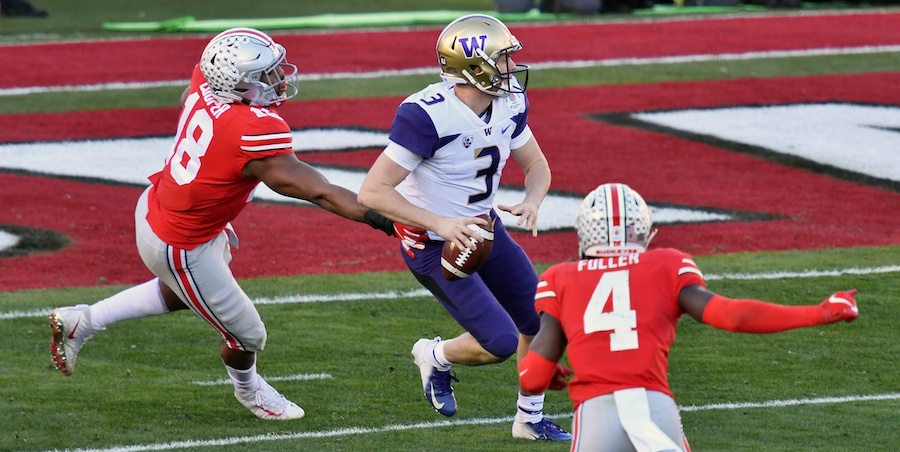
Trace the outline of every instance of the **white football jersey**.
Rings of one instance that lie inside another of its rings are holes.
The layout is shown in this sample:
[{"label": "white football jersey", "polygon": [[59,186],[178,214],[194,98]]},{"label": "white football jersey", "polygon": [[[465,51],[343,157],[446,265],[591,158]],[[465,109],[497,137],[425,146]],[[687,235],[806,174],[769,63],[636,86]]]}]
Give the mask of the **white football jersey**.
[{"label": "white football jersey", "polygon": [[455,96],[454,83],[440,82],[429,86],[405,99],[398,109],[390,133],[386,154],[399,165],[411,171],[406,180],[405,198],[412,204],[441,216],[470,217],[486,213],[493,207],[493,200],[504,168],[511,151],[524,145],[533,136],[527,124],[528,102],[525,94],[511,94],[507,97],[493,99],[489,118],[480,117]]}]

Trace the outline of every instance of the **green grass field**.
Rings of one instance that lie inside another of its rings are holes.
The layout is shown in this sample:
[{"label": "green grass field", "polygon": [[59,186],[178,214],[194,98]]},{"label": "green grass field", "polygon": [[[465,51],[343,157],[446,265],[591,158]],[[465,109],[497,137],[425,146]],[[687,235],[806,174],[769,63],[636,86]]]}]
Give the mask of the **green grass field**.
[{"label": "green grass field", "polygon": [[[147,450],[177,449],[256,450],[435,450],[438,443],[452,450],[567,450],[567,445],[522,443],[508,437],[516,392],[514,363],[456,370],[461,380],[456,386],[460,412],[448,422],[425,404],[409,349],[417,337],[458,334],[460,329],[434,300],[421,296],[376,299],[375,294],[416,289],[415,280],[403,273],[249,279],[244,285],[253,299],[364,293],[373,295],[357,301],[262,304],[258,307],[269,328],[269,346],[259,359],[261,373],[268,376],[329,374],[331,378],[273,383],[307,410],[305,419],[284,424],[258,421],[233,399],[230,383],[202,387],[194,383],[226,379],[217,354],[218,336],[196,316],[186,312],[117,324],[95,337],[80,354],[76,376],[62,379],[50,366],[46,351],[48,333],[43,314],[53,306],[89,302],[115,292],[119,287],[6,292],[0,313],[20,312],[1,321],[9,344],[0,351],[0,414],[3,420],[0,450],[91,449],[145,445]],[[895,450],[900,412],[897,333],[900,273],[744,280],[731,279],[734,272],[758,275],[778,271],[869,269],[895,265],[900,247],[726,255],[697,258],[713,290],[737,297],[755,297],[790,304],[816,303],[835,290],[858,287],[861,316],[856,322],[765,336],[733,334],[715,330],[683,317],[671,356],[670,378],[680,406],[693,407],[683,413],[686,432],[695,450]],[[818,400],[829,397],[848,397],[846,402],[775,407],[711,408],[713,404],[755,403],[785,400]],[[570,406],[565,393],[548,393],[546,411],[568,427]],[[855,400],[860,397],[894,394],[889,400]]]},{"label": "green grass field", "polygon": [[[428,450],[565,451],[568,444],[526,443],[509,437],[516,394],[515,364],[457,369],[459,413],[449,420],[435,413],[422,398],[420,382],[409,351],[418,337],[453,336],[462,331],[435,301],[425,295],[378,297],[384,293],[419,289],[407,273],[374,273],[336,276],[302,275],[241,281],[252,299],[364,294],[356,301],[259,304],[270,334],[267,349],[260,355],[259,370],[267,377],[301,376],[272,384],[307,410],[304,420],[277,424],[256,419],[234,399],[230,384],[195,384],[227,379],[217,353],[219,337],[195,315],[186,312],[117,324],[90,341],[79,357],[76,375],[63,379],[49,364],[46,314],[52,307],[96,301],[122,288],[110,286],[0,292],[0,329],[7,343],[0,350],[0,451],[65,450],[315,450],[360,451]],[[684,317],[671,355],[670,378],[692,447],[698,451],[892,451],[900,449],[900,302],[900,245],[884,247],[696,256],[712,290],[734,297],[765,299],[787,304],[816,304],[836,290],[858,287],[861,316],[856,322],[763,336],[732,334],[702,326]],[[50,11],[50,19],[0,19],[0,42],[28,42],[132,36],[99,29],[103,21],[161,20],[190,14],[200,18],[266,17],[344,12],[432,9],[436,3],[407,0],[315,2],[159,1],[136,7],[132,2],[35,0],[31,3]],[[895,71],[900,67],[900,54],[887,53],[729,62],[537,71],[531,88],[752,77],[781,77]],[[0,114],[175,106],[181,88],[55,94],[2,97]],[[368,95],[401,96],[434,78],[414,76],[387,79],[314,82],[302,89],[300,98],[341,98]],[[548,393],[545,411],[568,428],[572,408],[565,392]],[[441,9],[490,10],[491,0],[439,1]],[[836,270],[837,276],[802,276],[811,270]],[[735,273],[754,275],[758,279],[736,279]],[[771,272],[800,272],[780,276]]]}]

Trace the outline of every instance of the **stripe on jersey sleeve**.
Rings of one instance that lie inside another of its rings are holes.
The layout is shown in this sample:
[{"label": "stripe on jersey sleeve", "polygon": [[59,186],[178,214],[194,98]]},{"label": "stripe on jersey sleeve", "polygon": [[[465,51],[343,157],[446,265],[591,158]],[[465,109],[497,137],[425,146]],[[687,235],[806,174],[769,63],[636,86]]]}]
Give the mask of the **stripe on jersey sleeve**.
[{"label": "stripe on jersey sleeve", "polygon": [[264,151],[276,149],[292,148],[292,133],[273,133],[275,134],[252,135],[241,135],[241,149],[245,151],[254,152]]},{"label": "stripe on jersey sleeve", "polygon": [[619,247],[625,245],[625,225],[627,225],[627,219],[624,194],[620,184],[609,184],[605,186],[604,193],[606,204],[610,210],[607,214],[607,246]]},{"label": "stripe on jersey sleeve", "polygon": [[699,275],[700,277],[704,277],[703,276],[700,270],[696,268],[688,267],[682,267],[678,272],[678,276],[688,273],[693,273]]},{"label": "stripe on jersey sleeve", "polygon": [[556,298],[557,296],[554,290],[548,288],[549,284],[545,281],[541,280],[538,284],[536,293],[535,300],[546,298]]},{"label": "stripe on jersey sleeve", "polygon": [[678,272],[678,276],[688,273],[693,273],[699,275],[702,279],[703,275],[699,269],[696,264],[693,260],[686,258],[682,258],[682,264],[686,264],[686,266],[681,267]]}]

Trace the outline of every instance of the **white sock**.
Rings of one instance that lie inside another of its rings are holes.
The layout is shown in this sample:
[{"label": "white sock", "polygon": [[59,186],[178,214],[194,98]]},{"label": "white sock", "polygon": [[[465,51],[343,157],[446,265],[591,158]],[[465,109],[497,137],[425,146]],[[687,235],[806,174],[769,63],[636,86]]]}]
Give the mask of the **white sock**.
[{"label": "white sock", "polygon": [[446,358],[444,351],[445,341],[439,341],[436,345],[433,351],[433,357],[438,365],[436,366],[439,370],[443,371],[448,369],[452,365]]},{"label": "white sock", "polygon": [[125,290],[98,302],[90,306],[90,317],[92,326],[98,331],[106,329],[109,325],[125,320],[159,315],[169,312],[159,288],[159,278],[154,279]]},{"label": "white sock", "polygon": [[541,421],[543,417],[542,412],[544,401],[544,394],[534,395],[522,395],[521,392],[518,396],[517,405],[517,411],[514,419],[519,422],[526,422],[533,423]]},{"label": "white sock", "polygon": [[225,364],[226,369],[231,379],[236,390],[247,393],[254,393],[259,389],[260,385],[255,362],[250,368],[243,370],[233,368]]}]

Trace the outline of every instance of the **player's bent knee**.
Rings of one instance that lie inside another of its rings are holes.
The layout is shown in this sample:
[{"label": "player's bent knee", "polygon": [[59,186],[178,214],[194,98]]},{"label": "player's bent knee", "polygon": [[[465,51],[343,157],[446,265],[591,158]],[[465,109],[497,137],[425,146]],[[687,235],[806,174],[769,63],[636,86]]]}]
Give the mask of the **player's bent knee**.
[{"label": "player's bent knee", "polygon": [[243,334],[240,340],[242,347],[245,351],[255,352],[259,352],[263,351],[267,341],[267,334],[265,328]]},{"label": "player's bent knee", "polygon": [[518,346],[518,334],[504,334],[493,338],[487,343],[483,345],[485,350],[499,358],[498,362],[505,360],[516,353]]}]

